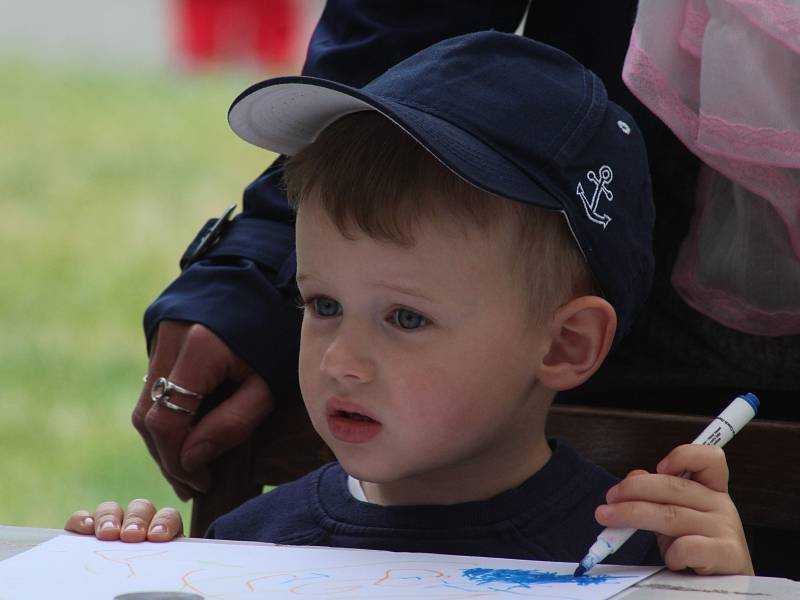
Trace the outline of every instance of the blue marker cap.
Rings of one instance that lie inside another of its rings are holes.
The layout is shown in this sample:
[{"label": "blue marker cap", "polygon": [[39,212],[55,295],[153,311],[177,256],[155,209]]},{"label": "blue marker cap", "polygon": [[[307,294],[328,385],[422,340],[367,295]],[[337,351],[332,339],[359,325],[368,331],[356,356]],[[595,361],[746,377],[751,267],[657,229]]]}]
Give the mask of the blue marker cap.
[{"label": "blue marker cap", "polygon": [[754,413],[757,413],[760,406],[760,401],[756,395],[749,392],[738,396],[750,404],[753,409]]}]

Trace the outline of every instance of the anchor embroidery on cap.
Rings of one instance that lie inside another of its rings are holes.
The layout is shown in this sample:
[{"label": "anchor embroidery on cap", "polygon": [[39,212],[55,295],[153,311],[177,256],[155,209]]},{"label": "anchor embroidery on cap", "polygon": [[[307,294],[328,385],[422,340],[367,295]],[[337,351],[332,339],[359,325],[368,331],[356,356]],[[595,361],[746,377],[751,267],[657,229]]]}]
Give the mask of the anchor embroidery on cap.
[{"label": "anchor embroidery on cap", "polygon": [[601,194],[609,201],[613,201],[613,193],[606,185],[613,180],[613,173],[610,167],[603,165],[598,170],[596,175],[594,171],[588,170],[586,178],[596,186],[590,200],[587,197],[581,182],[578,183],[576,193],[581,199],[587,216],[591,221],[600,225],[605,229],[612,219],[606,214],[599,213],[598,208]]}]

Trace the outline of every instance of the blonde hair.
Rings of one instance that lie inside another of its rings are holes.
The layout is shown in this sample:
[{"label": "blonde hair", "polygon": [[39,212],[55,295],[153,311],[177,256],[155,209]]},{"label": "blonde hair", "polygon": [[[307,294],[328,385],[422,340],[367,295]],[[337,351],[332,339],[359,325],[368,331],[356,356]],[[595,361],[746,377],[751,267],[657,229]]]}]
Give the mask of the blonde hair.
[{"label": "blonde hair", "polygon": [[432,219],[441,219],[490,234],[497,227],[515,227],[515,252],[510,258],[511,270],[522,276],[531,302],[532,316],[536,322],[575,296],[600,294],[562,213],[509,200],[479,189],[465,181],[442,164],[400,128],[377,112],[365,111],[342,117],[322,131],[314,142],[286,161],[284,180],[291,207],[298,211],[308,201],[318,202],[344,236],[352,240],[354,230],[377,240],[393,242],[405,248],[414,245],[414,232],[419,223]]}]

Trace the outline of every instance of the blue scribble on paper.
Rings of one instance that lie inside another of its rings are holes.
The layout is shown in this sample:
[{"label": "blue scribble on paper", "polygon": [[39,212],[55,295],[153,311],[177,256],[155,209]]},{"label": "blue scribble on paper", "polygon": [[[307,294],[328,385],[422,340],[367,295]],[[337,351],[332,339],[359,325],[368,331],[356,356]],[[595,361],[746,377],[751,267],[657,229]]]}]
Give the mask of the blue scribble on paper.
[{"label": "blue scribble on paper", "polygon": [[509,585],[513,588],[530,588],[536,585],[565,583],[583,586],[607,583],[613,580],[629,578],[631,576],[616,576],[603,574],[578,576],[538,570],[509,569],[471,568],[462,571],[462,575],[477,585],[502,584]]}]

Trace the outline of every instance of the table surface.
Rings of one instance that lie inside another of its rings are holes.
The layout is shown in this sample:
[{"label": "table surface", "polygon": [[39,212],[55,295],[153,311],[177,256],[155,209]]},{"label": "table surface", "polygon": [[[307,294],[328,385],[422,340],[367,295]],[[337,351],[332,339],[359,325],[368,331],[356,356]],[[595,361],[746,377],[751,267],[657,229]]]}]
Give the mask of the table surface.
[{"label": "table surface", "polygon": [[[707,577],[684,573],[674,573],[664,570],[650,577],[616,596],[614,600],[689,600],[693,599],[714,600],[751,600],[797,600],[800,596],[800,582],[786,579],[762,577],[728,576]],[[24,527],[4,526],[0,525],[0,561],[29,549],[58,535],[64,534],[64,530]],[[218,540],[206,540],[192,539],[193,542],[216,543]],[[234,542],[244,544],[251,542]]]}]

